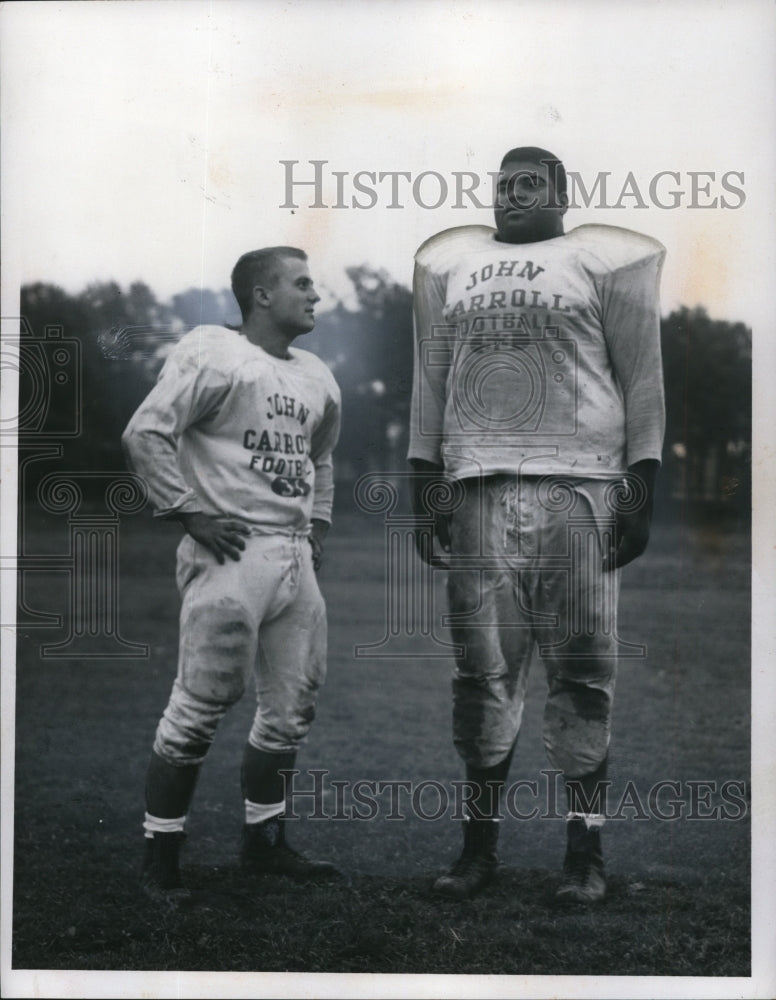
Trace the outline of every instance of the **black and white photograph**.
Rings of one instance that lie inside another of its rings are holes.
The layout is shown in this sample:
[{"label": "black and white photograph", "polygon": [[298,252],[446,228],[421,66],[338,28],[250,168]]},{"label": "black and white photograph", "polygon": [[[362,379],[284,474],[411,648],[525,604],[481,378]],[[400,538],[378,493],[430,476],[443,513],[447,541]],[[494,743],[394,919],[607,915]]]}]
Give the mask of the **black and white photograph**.
[{"label": "black and white photograph", "polygon": [[0,585],[2,733],[1,994],[10,997],[329,997],[766,998],[776,995],[774,584],[776,580],[773,281],[776,264],[776,10],[771,2],[464,0],[52,0],[1,5],[2,220]]}]

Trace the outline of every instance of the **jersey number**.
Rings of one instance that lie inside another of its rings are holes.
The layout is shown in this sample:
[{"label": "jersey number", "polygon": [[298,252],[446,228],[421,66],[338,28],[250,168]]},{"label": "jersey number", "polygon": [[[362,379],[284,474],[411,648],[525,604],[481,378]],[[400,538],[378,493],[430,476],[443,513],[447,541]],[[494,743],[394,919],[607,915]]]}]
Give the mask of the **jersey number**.
[{"label": "jersey number", "polygon": [[271,488],[277,494],[284,497],[296,497],[307,496],[311,490],[310,484],[304,479],[299,478],[277,477],[272,481]]}]

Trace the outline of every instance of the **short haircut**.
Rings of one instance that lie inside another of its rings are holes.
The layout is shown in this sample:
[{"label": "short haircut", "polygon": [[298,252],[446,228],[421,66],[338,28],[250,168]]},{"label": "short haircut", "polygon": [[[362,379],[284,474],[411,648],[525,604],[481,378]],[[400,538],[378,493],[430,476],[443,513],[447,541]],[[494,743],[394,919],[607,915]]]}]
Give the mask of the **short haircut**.
[{"label": "short haircut", "polygon": [[527,147],[516,147],[505,154],[501,163],[502,168],[509,161],[525,161],[533,163],[546,165],[556,193],[564,196],[567,192],[567,180],[565,168],[561,160],[554,154],[544,149],[537,147],[525,146]]},{"label": "short haircut", "polygon": [[247,252],[240,257],[233,269],[231,277],[231,287],[240,309],[244,322],[250,316],[253,306],[253,289],[259,284],[270,288],[276,286],[279,276],[279,263],[286,258],[294,258],[307,261],[307,256],[305,252],[297,248],[285,246],[277,246]]}]

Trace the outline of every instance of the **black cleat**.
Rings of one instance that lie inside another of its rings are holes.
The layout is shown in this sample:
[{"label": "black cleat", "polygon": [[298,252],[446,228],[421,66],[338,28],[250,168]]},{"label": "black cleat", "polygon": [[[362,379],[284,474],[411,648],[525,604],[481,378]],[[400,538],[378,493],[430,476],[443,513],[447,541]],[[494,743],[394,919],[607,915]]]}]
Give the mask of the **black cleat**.
[{"label": "black cleat", "polygon": [[606,894],[606,884],[599,829],[587,829],[585,822],[582,818],[574,818],[567,821],[567,848],[564,862],[562,883],[556,894],[556,899],[560,902],[567,902],[588,905],[602,901]]},{"label": "black cleat", "polygon": [[329,862],[311,859],[290,847],[285,840],[285,829],[284,820],[280,817],[274,817],[264,822],[253,824],[244,824],[243,829],[240,856],[241,867],[248,872],[259,874],[266,873],[284,875],[298,881],[323,881],[338,877],[339,873],[335,866]]},{"label": "black cleat", "polygon": [[452,898],[459,899],[471,898],[491,882],[499,865],[496,850],[499,831],[497,820],[469,819],[465,822],[464,839],[464,847],[460,856],[447,873],[437,878],[433,885],[433,892]]},{"label": "black cleat", "polygon": [[181,831],[167,833],[155,832],[152,838],[146,838],[145,854],[141,874],[140,884],[141,890],[146,896],[156,902],[163,902],[174,906],[188,901],[192,896],[182,883],[179,867],[179,852],[186,835]]}]

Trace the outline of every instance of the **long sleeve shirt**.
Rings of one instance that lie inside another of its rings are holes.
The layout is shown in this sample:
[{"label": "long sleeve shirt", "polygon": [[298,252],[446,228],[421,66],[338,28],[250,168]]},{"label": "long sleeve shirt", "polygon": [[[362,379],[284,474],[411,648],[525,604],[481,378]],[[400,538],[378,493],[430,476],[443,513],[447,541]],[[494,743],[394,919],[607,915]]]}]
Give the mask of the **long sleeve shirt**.
[{"label": "long sleeve shirt", "polygon": [[531,244],[500,243],[490,227],[470,226],[444,231],[423,244],[416,255],[414,284],[415,360],[409,455],[441,465],[453,479],[504,472],[528,475],[563,474],[595,478],[614,477],[642,459],[660,459],[665,425],[660,339],[659,280],[665,250],[659,243],[645,236],[615,227],[587,225],[555,238]]},{"label": "long sleeve shirt", "polygon": [[328,367],[311,353],[291,347],[289,359],[277,359],[236,332],[219,326],[200,326],[182,338],[164,364],[157,383],[131,419],[122,439],[131,467],[145,479],[156,515],[164,516],[195,512],[236,517],[259,531],[289,533],[306,531],[312,518],[330,521],[333,497],[332,453],[338,438],[340,422],[340,391]]}]

